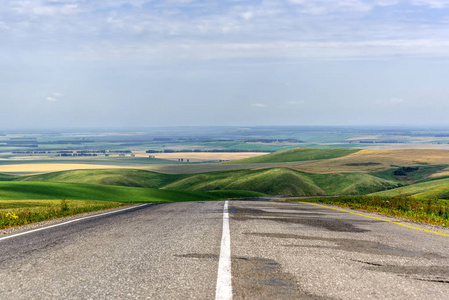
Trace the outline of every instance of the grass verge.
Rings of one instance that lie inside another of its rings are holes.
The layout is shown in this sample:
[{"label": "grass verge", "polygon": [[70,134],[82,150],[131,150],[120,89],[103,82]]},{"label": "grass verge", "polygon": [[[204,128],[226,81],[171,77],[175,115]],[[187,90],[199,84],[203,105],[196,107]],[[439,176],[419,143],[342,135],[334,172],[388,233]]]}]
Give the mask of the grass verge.
[{"label": "grass verge", "polygon": [[353,196],[331,197],[326,197],[303,199],[290,199],[287,201],[310,202],[328,204],[354,209],[376,212],[392,216],[404,218],[414,221],[443,226],[445,227],[449,226],[449,201],[445,200],[430,198],[426,200],[417,199],[409,195],[402,194],[390,197],[370,196]]},{"label": "grass verge", "polygon": [[53,219],[84,213],[95,211],[102,210],[124,206],[124,203],[104,201],[91,201],[69,200],[62,199],[64,200],[44,200],[0,201],[0,229],[23,225]]}]

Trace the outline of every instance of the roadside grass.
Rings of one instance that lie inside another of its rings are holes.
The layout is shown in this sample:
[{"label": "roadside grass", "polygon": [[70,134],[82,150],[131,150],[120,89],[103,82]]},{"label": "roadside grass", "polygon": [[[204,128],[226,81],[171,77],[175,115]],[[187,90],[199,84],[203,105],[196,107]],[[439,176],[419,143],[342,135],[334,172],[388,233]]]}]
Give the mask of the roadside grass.
[{"label": "roadside grass", "polygon": [[286,150],[260,156],[244,159],[225,162],[227,164],[235,164],[258,163],[274,163],[283,162],[304,161],[319,160],[330,159],[344,156],[361,151],[358,149],[338,148],[332,149],[324,149],[302,148],[295,148],[297,149]]},{"label": "roadside grass", "polygon": [[0,229],[16,226],[24,225],[37,222],[89,212],[119,207],[125,205],[125,203],[101,201],[91,201],[69,200],[62,199],[64,200],[40,200],[6,201],[4,200],[0,201]]},{"label": "roadside grass", "polygon": [[301,199],[290,199],[286,201],[309,202],[320,203],[334,205],[348,208],[380,213],[387,215],[404,218],[414,221],[443,226],[445,227],[449,226],[449,201],[440,199],[428,198],[424,200],[417,199],[409,195],[402,194],[390,197],[370,196],[356,196],[334,197],[328,197]]}]

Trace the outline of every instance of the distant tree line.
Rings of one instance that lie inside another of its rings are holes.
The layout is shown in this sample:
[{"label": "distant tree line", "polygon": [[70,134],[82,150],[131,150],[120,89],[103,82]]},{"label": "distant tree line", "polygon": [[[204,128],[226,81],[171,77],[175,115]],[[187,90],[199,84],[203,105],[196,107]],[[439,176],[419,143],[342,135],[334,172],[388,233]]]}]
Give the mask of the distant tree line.
[{"label": "distant tree line", "polygon": [[147,150],[146,153],[182,153],[186,152],[190,153],[194,152],[201,153],[228,153],[249,152],[277,152],[274,150],[249,150],[229,149],[230,150],[222,149],[211,149],[207,150],[193,149],[195,150],[190,149],[178,150],[167,149],[163,150]]},{"label": "distant tree line", "polygon": [[258,142],[263,143],[274,143],[279,142],[279,143],[283,142],[296,143],[304,143],[304,141],[296,139],[247,139],[249,140],[245,140],[242,142],[249,143],[254,143]]}]

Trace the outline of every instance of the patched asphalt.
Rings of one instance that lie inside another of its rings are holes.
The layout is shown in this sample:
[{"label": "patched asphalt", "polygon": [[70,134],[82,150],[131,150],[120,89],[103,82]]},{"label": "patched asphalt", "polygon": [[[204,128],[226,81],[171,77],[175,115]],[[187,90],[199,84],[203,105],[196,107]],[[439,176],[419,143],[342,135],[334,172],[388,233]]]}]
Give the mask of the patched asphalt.
[{"label": "patched asphalt", "polygon": [[[233,299],[445,299],[449,297],[449,237],[421,231],[374,219],[302,203],[288,202],[256,201],[229,201]],[[214,299],[217,276],[223,215],[223,202],[186,202],[149,206],[65,225],[0,241],[0,299]],[[407,223],[411,225],[433,230],[433,227]],[[441,232],[449,233],[447,229],[437,228]]]},{"label": "patched asphalt", "polygon": [[[443,299],[449,298],[449,237],[421,231],[374,219],[302,203],[288,202],[253,202],[235,201],[230,203],[232,251],[233,256],[246,258],[257,263],[249,263],[245,266],[238,260],[233,260],[233,283],[236,299],[251,299],[259,293],[254,299]],[[262,262],[270,262],[271,269],[264,266]],[[438,230],[448,233],[444,228]]]}]

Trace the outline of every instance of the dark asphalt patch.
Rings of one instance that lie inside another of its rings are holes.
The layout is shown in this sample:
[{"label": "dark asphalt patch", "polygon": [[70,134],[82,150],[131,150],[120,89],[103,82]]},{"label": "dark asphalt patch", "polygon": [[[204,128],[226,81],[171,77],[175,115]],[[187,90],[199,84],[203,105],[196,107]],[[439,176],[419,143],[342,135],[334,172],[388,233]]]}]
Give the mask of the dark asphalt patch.
[{"label": "dark asphalt patch", "polygon": [[305,245],[285,245],[285,247],[319,248],[326,249],[330,249],[367,254],[381,255],[382,256],[386,255],[404,257],[420,257],[430,259],[440,259],[445,257],[435,253],[409,251],[404,249],[396,248],[381,243],[355,239],[333,238],[328,238],[309,236],[291,234],[273,233],[245,233],[245,234],[264,237],[273,238],[295,239],[315,241],[321,241],[335,243],[335,246]]},{"label": "dark asphalt patch", "polygon": [[326,219],[319,217],[315,218],[311,216],[306,216],[306,214],[298,213],[292,213],[272,212],[258,209],[244,208],[233,206],[231,209],[233,220],[242,221],[260,219],[278,222],[297,224],[318,228],[322,228],[330,231],[345,232],[352,232],[357,233],[368,232],[369,230],[362,229],[349,222],[342,220],[331,218],[326,218]]},{"label": "dark asphalt patch", "polygon": [[[233,298],[236,299],[326,299],[318,296],[311,295],[300,290],[296,283],[293,275],[282,271],[280,264],[273,260],[262,258],[257,258],[237,257],[235,256],[231,258],[232,262]],[[190,253],[188,254],[175,255],[175,257],[190,259],[196,259],[219,260],[219,256],[215,254]]]},{"label": "dark asphalt patch", "polygon": [[375,266],[369,267],[367,269],[381,272],[385,272],[399,275],[400,276],[420,281],[424,281],[431,282],[449,284],[449,266],[404,266],[386,265],[384,266]]},{"label": "dark asphalt patch", "polygon": [[318,296],[309,294],[303,291],[298,287],[294,277],[290,274],[283,271],[279,263],[271,259],[257,258],[232,257],[232,264],[233,288],[233,298],[236,299],[326,299]]}]

